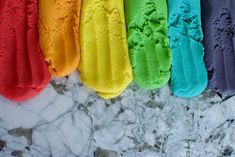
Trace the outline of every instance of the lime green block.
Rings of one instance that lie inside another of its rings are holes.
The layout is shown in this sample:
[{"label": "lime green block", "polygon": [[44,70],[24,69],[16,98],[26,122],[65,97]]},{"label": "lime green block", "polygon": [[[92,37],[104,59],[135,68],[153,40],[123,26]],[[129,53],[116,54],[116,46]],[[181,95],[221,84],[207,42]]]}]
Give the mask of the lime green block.
[{"label": "lime green block", "polygon": [[125,10],[126,20],[128,32],[128,40],[129,52],[133,71],[134,79],[139,86],[144,89],[152,89],[159,88],[166,84],[170,77],[170,71],[172,56],[171,51],[169,48],[169,42],[167,36],[167,4],[166,0],[125,0]]}]

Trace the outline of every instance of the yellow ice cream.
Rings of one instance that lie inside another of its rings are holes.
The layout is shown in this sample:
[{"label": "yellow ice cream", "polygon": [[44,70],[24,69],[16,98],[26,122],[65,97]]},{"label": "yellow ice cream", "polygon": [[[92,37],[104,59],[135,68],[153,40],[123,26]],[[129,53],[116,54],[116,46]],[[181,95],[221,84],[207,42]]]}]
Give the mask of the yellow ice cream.
[{"label": "yellow ice cream", "polygon": [[84,0],[82,8],[81,21],[80,35],[81,45],[81,59],[79,69],[81,76],[82,81],[89,87],[94,90],[97,91],[100,96],[106,99],[115,97],[121,94],[132,80],[132,74],[131,67],[129,59],[128,52],[126,37],[126,33],[124,13],[124,5],[122,0]]},{"label": "yellow ice cream", "polygon": [[59,1],[51,0],[39,0],[39,33],[40,45],[44,55],[46,62],[48,63],[50,72],[55,76],[64,76],[69,74],[77,68],[79,62],[80,56],[79,33],[80,13],[82,0],[57,0]]}]

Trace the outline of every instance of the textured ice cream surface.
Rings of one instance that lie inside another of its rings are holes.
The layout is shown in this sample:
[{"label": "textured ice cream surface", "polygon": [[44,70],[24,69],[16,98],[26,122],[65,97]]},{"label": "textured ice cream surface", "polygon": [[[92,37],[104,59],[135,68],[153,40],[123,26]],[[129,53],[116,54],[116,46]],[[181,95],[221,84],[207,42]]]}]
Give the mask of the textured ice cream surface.
[{"label": "textured ice cream surface", "polygon": [[125,11],[127,24],[128,34],[128,38],[129,52],[133,71],[134,79],[138,85],[142,88],[147,89],[152,89],[159,88],[166,84],[170,78],[171,56],[171,52],[169,48],[169,42],[167,36],[167,5],[166,0],[155,1],[153,0],[125,0]]},{"label": "textured ice cream surface", "polygon": [[39,26],[38,24],[39,29],[40,45],[42,49],[45,59],[49,66],[49,70],[53,75],[58,77],[67,75],[74,71],[77,67],[79,63],[80,55],[79,33],[80,19],[80,15],[82,0],[61,0],[57,1],[49,0],[39,0]]},{"label": "textured ice cream surface", "polygon": [[132,74],[127,45],[126,33],[124,11],[124,6],[123,1],[111,0],[88,0],[83,2],[82,12],[81,17],[81,27],[80,31],[81,43],[81,61],[79,67],[82,82],[87,86],[92,89],[98,92],[98,94],[104,98],[110,98],[115,97],[121,94],[132,80]]},{"label": "textured ice cream surface", "polygon": [[0,94],[12,100],[16,101],[20,101],[31,98],[36,95],[47,86],[50,80],[50,75],[48,71],[46,63],[44,62],[42,54],[39,46],[37,24],[38,15],[37,4],[37,0],[1,0],[0,3]]},{"label": "textured ice cream surface", "polygon": [[205,49],[205,58],[204,58],[207,68],[209,75],[209,87],[220,94],[224,97],[229,96],[235,94],[235,65],[234,42],[234,37],[235,29],[234,25],[235,15],[234,9],[235,5],[235,2],[231,0],[220,1],[212,0],[207,1],[203,0],[202,3],[202,20],[204,35],[205,33],[203,42]]},{"label": "textured ice cream surface", "polygon": [[173,93],[177,96],[184,97],[191,97],[196,96],[203,92],[207,85],[207,73],[203,59],[204,55],[204,49],[202,43],[203,35],[201,27],[200,4],[200,0],[168,0],[169,16],[169,31],[170,45],[172,49],[172,53],[173,57],[171,73],[171,85]]}]

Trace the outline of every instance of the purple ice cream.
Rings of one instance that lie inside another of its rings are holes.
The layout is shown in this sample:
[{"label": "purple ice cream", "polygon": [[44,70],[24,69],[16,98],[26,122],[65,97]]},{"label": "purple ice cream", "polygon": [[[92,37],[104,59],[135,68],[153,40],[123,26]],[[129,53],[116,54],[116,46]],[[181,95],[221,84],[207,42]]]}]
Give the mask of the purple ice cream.
[{"label": "purple ice cream", "polygon": [[235,30],[234,24],[235,24],[235,0],[201,0],[202,10],[202,24],[204,35],[203,43],[205,48],[205,55],[204,59],[206,64],[209,76],[209,87],[224,97],[229,96],[235,94],[235,46],[235,40],[234,36]]}]

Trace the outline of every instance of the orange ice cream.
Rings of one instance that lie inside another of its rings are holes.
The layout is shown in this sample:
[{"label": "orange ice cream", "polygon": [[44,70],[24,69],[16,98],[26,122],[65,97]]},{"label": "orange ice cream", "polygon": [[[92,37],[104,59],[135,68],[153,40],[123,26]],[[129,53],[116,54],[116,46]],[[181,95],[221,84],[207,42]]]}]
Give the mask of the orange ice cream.
[{"label": "orange ice cream", "polygon": [[39,33],[40,45],[44,55],[46,61],[49,65],[49,71],[55,76],[59,77],[67,75],[74,71],[77,67],[79,62],[80,57],[79,34],[79,29],[80,15],[82,0],[61,0],[57,1],[51,0],[39,0]]}]

